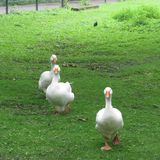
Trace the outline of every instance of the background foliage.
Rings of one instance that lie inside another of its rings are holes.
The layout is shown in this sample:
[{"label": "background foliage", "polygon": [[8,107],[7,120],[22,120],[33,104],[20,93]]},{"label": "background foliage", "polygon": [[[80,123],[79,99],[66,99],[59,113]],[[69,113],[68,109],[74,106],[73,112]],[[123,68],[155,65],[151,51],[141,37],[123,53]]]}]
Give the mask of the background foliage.
[{"label": "background foliage", "polygon": [[[36,0],[9,0],[9,5],[16,5],[29,4],[35,4],[36,2]],[[38,0],[39,3],[48,3],[61,2],[59,0]],[[0,0],[0,5],[5,5],[6,1],[7,0]]]}]

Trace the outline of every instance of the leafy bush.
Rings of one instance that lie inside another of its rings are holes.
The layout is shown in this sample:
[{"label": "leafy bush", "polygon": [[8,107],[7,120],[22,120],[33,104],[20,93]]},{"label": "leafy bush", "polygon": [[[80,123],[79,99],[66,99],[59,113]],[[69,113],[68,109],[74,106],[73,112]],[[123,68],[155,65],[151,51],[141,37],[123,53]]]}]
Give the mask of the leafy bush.
[{"label": "leafy bush", "polygon": [[112,17],[118,21],[121,21],[119,22],[131,19],[133,17],[133,13],[130,9],[127,9],[123,10],[119,12],[115,15]]},{"label": "leafy bush", "polygon": [[128,9],[122,10],[112,17],[115,19],[120,22],[128,22],[132,24],[134,26],[141,26],[146,25],[148,24],[150,19],[159,19],[160,17],[160,13],[158,8],[154,6],[141,6],[135,10]]},{"label": "leafy bush", "polygon": [[132,25],[135,26],[141,26],[149,24],[148,23],[148,19],[144,16],[142,15],[139,15],[135,16],[132,20]]},{"label": "leafy bush", "polygon": [[151,6],[142,6],[137,9],[137,13],[138,15],[142,15],[146,17],[146,18],[155,19],[159,19],[160,17],[160,13],[158,8],[154,6],[155,7]]}]

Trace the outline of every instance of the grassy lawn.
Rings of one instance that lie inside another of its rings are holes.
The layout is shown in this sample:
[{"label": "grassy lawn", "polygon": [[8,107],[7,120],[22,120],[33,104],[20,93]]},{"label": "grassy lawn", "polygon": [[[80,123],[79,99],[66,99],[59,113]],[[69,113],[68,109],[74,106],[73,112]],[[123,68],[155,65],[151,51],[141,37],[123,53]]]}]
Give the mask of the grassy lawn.
[{"label": "grassy lawn", "polygon": [[[108,160],[159,160],[160,156],[159,152],[160,146],[158,139],[160,139],[160,88],[160,8],[156,8],[160,5],[160,0],[132,0],[113,4],[103,5],[98,9],[76,12],[63,9],[50,10],[37,12],[16,13],[7,15],[0,15],[0,159],[4,160],[9,159],[22,160],[26,159],[37,160]],[[61,80],[72,82],[73,91],[75,94],[75,100],[71,106],[72,108],[69,114],[57,116],[53,115],[53,107],[46,101],[44,95],[38,89],[38,80],[41,72],[50,69],[49,58],[52,53],[58,54],[58,61],[61,68]],[[124,121],[124,129],[120,132],[121,142],[120,146],[113,146],[113,150],[104,153],[100,149],[104,141],[101,136],[95,129],[95,118],[96,114],[104,105],[104,99],[103,90],[107,85],[113,88],[113,106],[115,106],[123,113]],[[98,27],[93,27],[94,21],[98,21]],[[85,122],[78,120],[85,117]],[[64,63],[69,65],[65,68]]]}]

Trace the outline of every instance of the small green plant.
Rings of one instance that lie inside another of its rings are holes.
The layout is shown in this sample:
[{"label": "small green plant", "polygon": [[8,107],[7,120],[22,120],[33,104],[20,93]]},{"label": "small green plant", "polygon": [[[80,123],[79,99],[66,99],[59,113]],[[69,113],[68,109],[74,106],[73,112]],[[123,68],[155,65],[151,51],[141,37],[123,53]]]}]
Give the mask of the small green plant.
[{"label": "small green plant", "polygon": [[147,18],[143,15],[139,15],[135,16],[132,20],[132,25],[135,26],[143,26],[148,24],[149,23]]},{"label": "small green plant", "polygon": [[71,7],[69,3],[69,0],[64,0],[64,6],[66,9],[70,9]]},{"label": "small green plant", "polygon": [[90,1],[88,0],[81,0],[80,2],[82,3],[80,4],[86,6],[89,5]]},{"label": "small green plant", "polygon": [[17,5],[14,5],[10,7],[10,13],[17,13],[18,11]]}]

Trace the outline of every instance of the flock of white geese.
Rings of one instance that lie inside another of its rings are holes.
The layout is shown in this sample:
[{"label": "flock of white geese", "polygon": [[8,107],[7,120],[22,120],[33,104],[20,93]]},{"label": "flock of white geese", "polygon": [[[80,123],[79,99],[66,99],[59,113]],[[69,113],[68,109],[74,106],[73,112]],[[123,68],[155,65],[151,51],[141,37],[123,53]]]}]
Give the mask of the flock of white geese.
[{"label": "flock of white geese", "polygon": [[[57,56],[53,54],[50,58],[50,61],[52,66],[50,71],[44,71],[40,76],[39,83],[38,81],[39,89],[41,90],[45,93],[46,97],[46,98],[50,103],[54,105],[55,109],[55,114],[57,114],[65,112],[69,112],[70,106],[69,108],[70,103],[74,100],[74,93],[72,92],[72,88],[69,82],[61,82],[60,77],[60,68],[58,64],[57,66]],[[112,149],[108,142],[111,139],[114,145],[120,144],[120,140],[118,136],[118,132],[123,126],[123,120],[121,112],[116,108],[113,107],[111,102],[112,102],[111,98],[112,98],[113,91],[110,87],[106,87],[104,90],[105,102],[105,107],[101,109],[97,112],[96,119],[96,129],[101,133],[104,138],[104,142],[105,142],[104,146],[101,147],[101,150],[103,150],[107,151]]]}]

